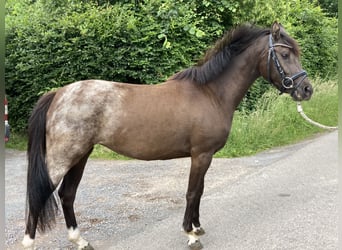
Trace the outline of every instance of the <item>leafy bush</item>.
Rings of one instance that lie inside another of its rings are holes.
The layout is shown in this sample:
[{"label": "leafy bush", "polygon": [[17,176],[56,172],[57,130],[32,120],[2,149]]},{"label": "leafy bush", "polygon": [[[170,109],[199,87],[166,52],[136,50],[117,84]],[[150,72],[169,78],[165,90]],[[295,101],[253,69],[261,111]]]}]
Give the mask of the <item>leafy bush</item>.
[{"label": "leafy bush", "polygon": [[326,17],[319,6],[309,6],[298,0],[294,5],[290,6],[293,10],[289,20],[288,30],[296,39],[297,37],[302,50],[302,62],[303,66],[311,76],[316,77],[316,76],[325,78],[336,76],[337,68],[337,22],[337,18]]}]

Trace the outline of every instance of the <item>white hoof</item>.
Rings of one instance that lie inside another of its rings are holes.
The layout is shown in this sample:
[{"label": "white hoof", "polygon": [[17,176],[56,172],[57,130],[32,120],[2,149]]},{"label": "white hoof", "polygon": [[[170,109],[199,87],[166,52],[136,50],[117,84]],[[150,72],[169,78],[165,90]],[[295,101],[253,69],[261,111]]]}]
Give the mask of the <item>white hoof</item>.
[{"label": "white hoof", "polygon": [[24,237],[23,242],[22,240],[22,244],[24,248],[24,249],[29,250],[34,250],[34,239],[31,239],[29,235],[27,233]]},{"label": "white hoof", "polygon": [[71,227],[72,228],[68,229],[68,235],[69,241],[70,241],[78,246],[78,250],[85,250],[85,249],[89,250],[93,249],[89,243],[81,237],[80,232],[78,228],[75,228],[75,229]]},{"label": "white hoof", "polygon": [[196,242],[191,242],[191,244],[189,239],[188,243],[188,247],[192,250],[199,250],[203,248],[203,246],[199,240],[194,241]]},{"label": "white hoof", "polygon": [[80,248],[79,246],[78,250],[94,250],[94,249],[89,243],[87,246]]},{"label": "white hoof", "polygon": [[189,239],[188,238],[188,243],[187,243],[189,248],[192,250],[196,250],[204,248],[203,247],[203,246],[200,241],[199,239],[199,235],[193,230],[194,231],[188,232],[186,233]]},{"label": "white hoof", "polygon": [[205,230],[201,227],[193,227],[193,231],[196,235],[200,236],[205,234]]}]

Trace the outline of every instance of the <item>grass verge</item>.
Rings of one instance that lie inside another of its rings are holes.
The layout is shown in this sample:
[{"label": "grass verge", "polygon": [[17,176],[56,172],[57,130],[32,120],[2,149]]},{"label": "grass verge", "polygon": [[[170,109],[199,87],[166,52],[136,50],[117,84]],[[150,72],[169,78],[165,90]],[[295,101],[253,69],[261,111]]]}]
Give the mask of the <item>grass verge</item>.
[{"label": "grass verge", "polygon": [[[232,129],[228,140],[223,149],[216,153],[215,157],[237,157],[255,154],[255,153],[278,146],[286,145],[300,141],[313,135],[325,131],[316,127],[305,121],[296,110],[296,103],[287,95],[279,96],[274,89],[265,94],[259,101],[258,107],[255,112],[248,114],[236,112],[234,117]],[[338,101],[337,80],[325,80],[317,79],[312,82],[314,89],[314,93],[310,101],[301,103],[306,114],[312,119],[325,125],[332,126],[336,126],[338,122]],[[91,157],[105,159],[129,159],[99,145],[96,145]],[[26,150],[27,140],[26,136],[15,134],[11,135],[10,142],[6,144],[6,148],[11,148],[19,150]]]}]

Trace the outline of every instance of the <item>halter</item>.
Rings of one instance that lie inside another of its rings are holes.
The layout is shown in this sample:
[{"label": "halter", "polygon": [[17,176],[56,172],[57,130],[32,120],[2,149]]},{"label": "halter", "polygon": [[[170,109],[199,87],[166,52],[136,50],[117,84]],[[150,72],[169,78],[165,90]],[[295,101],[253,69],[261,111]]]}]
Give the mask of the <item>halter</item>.
[{"label": "halter", "polygon": [[[281,78],[281,82],[282,86],[280,88],[280,94],[282,94],[287,90],[292,90],[292,93],[298,88],[307,76],[307,72],[303,70],[297,73],[290,77],[291,76],[286,76],[286,75],[279,61],[275,51],[274,48],[278,46],[280,46],[292,49],[293,47],[286,44],[278,43],[273,43],[272,34],[270,34],[269,37],[269,49],[267,66],[268,70],[268,81],[272,83],[273,83],[270,76],[270,59],[272,58],[273,61]],[[299,83],[295,85],[295,80],[299,78],[303,77]]]}]

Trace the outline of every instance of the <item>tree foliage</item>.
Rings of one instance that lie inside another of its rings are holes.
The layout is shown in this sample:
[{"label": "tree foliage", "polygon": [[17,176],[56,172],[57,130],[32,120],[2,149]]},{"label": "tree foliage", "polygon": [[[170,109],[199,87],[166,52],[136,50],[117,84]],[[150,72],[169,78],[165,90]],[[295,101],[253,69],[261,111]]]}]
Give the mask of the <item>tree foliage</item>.
[{"label": "tree foliage", "polygon": [[[228,29],[239,23],[250,22],[269,27],[274,20],[280,21],[299,42],[303,52],[303,67],[312,75],[325,76],[335,72],[337,57],[337,23],[335,17],[327,17],[317,3],[295,0],[275,2],[263,0],[254,1],[202,0],[187,1],[183,0],[93,0],[89,1],[57,0],[8,0],[6,7],[6,53],[5,66],[6,90],[10,103],[10,110],[13,128],[24,131],[30,111],[40,95],[50,89],[57,88],[78,80],[87,79],[101,79],[135,83],[144,83],[153,84],[163,81],[176,72],[192,65],[202,56],[206,49]],[[258,84],[253,86],[240,108],[245,109],[252,109],[260,96],[267,88],[267,84]]]},{"label": "tree foliage", "polygon": [[338,0],[318,0],[319,4],[327,15],[331,17],[338,17]]}]

